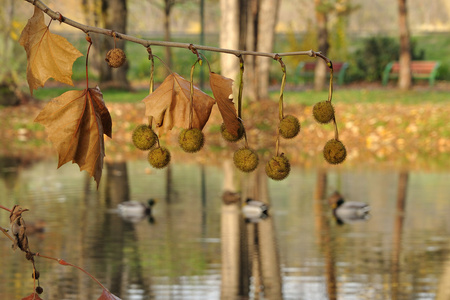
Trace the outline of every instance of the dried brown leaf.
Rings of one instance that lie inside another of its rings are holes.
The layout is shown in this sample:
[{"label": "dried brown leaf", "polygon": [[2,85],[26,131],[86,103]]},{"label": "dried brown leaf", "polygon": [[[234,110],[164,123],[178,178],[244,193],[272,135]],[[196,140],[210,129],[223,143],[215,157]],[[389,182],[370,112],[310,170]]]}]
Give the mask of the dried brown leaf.
[{"label": "dried brown leaf", "polygon": [[[171,73],[155,91],[142,100],[146,106],[146,116],[153,116],[159,130],[160,135],[170,130],[174,127],[189,128],[190,100],[190,82],[175,73]],[[194,86],[193,111],[192,127],[202,130],[209,118],[215,100]]]},{"label": "dried brown leaf", "polygon": [[42,300],[37,293],[34,292],[28,296],[21,299],[22,300]]},{"label": "dried brown leaf", "polygon": [[103,291],[101,295],[98,299],[99,300],[121,300],[120,298],[114,295],[107,290],[105,289],[103,289]]},{"label": "dried brown leaf", "polygon": [[105,155],[104,144],[104,133],[111,138],[111,128],[112,124],[110,114],[104,103],[100,89],[98,87],[77,91],[73,90],[65,93],[58,97],[51,100],[38,115],[35,120],[45,126],[50,139],[54,145],[59,155],[58,168],[67,162],[71,161],[78,164],[81,170],[85,170],[94,178],[97,183],[97,188],[101,178],[103,163],[103,159]]},{"label": "dried brown leaf", "polygon": [[58,35],[51,33],[44,21],[44,14],[39,8],[35,7],[34,13],[23,30],[18,42],[25,48],[27,55],[27,79],[31,94],[33,94],[33,90],[43,86],[50,77],[56,80],[73,86],[72,79],[72,66],[75,60],[82,55],[73,45],[64,38]]},{"label": "dried brown leaf", "polygon": [[233,80],[220,75],[210,71],[210,84],[214,97],[217,102],[218,107],[224,122],[226,130],[233,135],[238,136],[238,131],[240,124],[237,116],[236,109],[233,102],[233,97],[232,88]]}]

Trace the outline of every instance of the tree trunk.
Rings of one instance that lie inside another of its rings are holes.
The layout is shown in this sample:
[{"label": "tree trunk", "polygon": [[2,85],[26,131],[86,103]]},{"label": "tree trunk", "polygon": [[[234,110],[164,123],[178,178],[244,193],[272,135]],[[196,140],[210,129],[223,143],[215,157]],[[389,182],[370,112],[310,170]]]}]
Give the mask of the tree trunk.
[{"label": "tree trunk", "polygon": [[[322,52],[322,54],[326,56],[328,52],[329,48],[328,36],[327,21],[327,15],[323,12],[321,12],[319,8],[322,4],[321,0],[315,0],[316,19],[317,25],[317,30],[318,38],[317,36],[318,44],[318,50]],[[325,86],[327,67],[325,63],[318,59],[316,65],[314,77],[314,87],[315,91],[319,91],[323,90]]]},{"label": "tree trunk", "polygon": [[[167,41],[171,41],[170,16],[172,7],[175,1],[171,0],[165,0],[164,13],[164,40]],[[165,62],[170,69],[172,68],[172,52],[170,47],[165,47]],[[167,70],[167,75],[169,75],[169,70]]]},{"label": "tree trunk", "polygon": [[[220,25],[220,47],[230,49],[239,49],[240,29],[240,0],[221,0],[220,3],[221,16]],[[221,74],[226,77],[236,80],[238,79],[239,67],[239,60],[233,55],[222,53],[220,55]]]},{"label": "tree trunk", "polygon": [[[257,45],[257,50],[261,52],[272,52],[274,43],[275,33],[275,27],[277,23],[279,4],[280,0],[261,0],[260,3],[258,18]],[[271,59],[264,57],[256,57],[256,68],[255,73],[257,74],[258,88],[258,95],[260,99],[269,98],[269,76],[270,66],[274,63]]]},{"label": "tree trunk", "polygon": [[[120,33],[126,33],[127,15],[127,11],[126,0],[102,0],[102,18],[104,27]],[[105,63],[101,63],[100,76],[100,82],[105,86],[125,89],[129,89],[129,83],[126,76],[128,68],[128,64],[127,61],[124,65],[116,69],[111,68]],[[101,55],[105,58],[107,51],[115,47],[124,50],[125,46],[125,42],[121,39],[110,37],[104,37],[101,43]]]},{"label": "tree trunk", "polygon": [[407,90],[411,88],[412,81],[411,78],[411,63],[410,40],[410,36],[408,24],[407,19],[407,7],[406,0],[398,0],[399,10],[399,22],[400,44],[400,52],[399,65],[400,69],[399,72],[399,76],[398,87],[402,90]]}]

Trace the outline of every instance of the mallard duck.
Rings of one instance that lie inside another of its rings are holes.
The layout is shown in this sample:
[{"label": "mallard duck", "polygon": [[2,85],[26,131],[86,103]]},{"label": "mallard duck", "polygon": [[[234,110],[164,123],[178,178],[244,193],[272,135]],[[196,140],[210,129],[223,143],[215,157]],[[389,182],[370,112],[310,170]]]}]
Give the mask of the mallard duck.
[{"label": "mallard duck", "polygon": [[134,223],[139,221],[145,218],[145,217],[149,217],[149,221],[152,222],[153,219],[151,215],[152,207],[156,202],[154,199],[149,199],[147,204],[142,203],[137,201],[126,201],[118,204],[117,209],[119,214],[124,220],[129,221]]},{"label": "mallard duck", "polygon": [[246,222],[256,223],[268,217],[268,206],[264,202],[248,198],[247,197],[245,205],[243,205],[242,209]]},{"label": "mallard duck", "polygon": [[352,201],[345,201],[341,194],[337,191],[329,196],[328,200],[333,209],[333,215],[336,219],[337,223],[341,225],[345,223],[353,223],[363,221],[367,221],[370,217],[369,213],[370,211],[370,207],[367,203]]}]

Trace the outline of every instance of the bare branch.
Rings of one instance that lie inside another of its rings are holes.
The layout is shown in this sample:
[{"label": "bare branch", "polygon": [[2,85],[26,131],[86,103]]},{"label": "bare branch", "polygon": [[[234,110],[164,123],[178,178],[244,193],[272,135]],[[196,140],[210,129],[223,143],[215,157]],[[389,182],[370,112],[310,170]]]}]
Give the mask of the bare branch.
[{"label": "bare branch", "polygon": [[192,47],[198,50],[203,50],[213,52],[217,52],[231,54],[238,56],[245,55],[268,57],[275,59],[278,56],[287,56],[306,55],[312,57],[319,57],[323,59],[327,62],[331,61],[319,52],[316,52],[312,50],[293,52],[279,53],[269,53],[252,51],[236,50],[213,47],[201,45],[195,45],[187,43],[183,43],[164,41],[150,40],[146,40],[113,31],[113,30],[90,26],[79,23],[71,19],[67,18],[59,13],[52,10],[40,0],[24,0],[36,6],[53,19],[79,29],[86,33],[95,33],[110,36],[116,35],[114,37],[142,45],[146,47],[155,46],[159,46],[190,49]]}]

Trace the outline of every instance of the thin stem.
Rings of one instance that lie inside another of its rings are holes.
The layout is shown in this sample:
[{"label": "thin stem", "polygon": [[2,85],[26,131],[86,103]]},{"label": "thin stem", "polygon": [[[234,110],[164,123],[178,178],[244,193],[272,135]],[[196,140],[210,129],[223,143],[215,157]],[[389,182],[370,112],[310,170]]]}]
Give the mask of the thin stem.
[{"label": "thin stem", "polygon": [[190,75],[190,104],[189,123],[189,129],[192,129],[193,115],[193,110],[194,110],[193,106],[194,92],[193,77],[195,66],[197,63],[201,61],[198,57],[196,61],[193,65],[192,64]]},{"label": "thin stem", "polygon": [[[152,53],[152,51],[150,47],[148,47],[147,50],[149,54],[149,59],[151,62],[151,70],[150,79],[149,94],[153,93],[154,87],[154,57]],[[150,124],[151,126],[151,123]]]},{"label": "thin stem", "polygon": [[278,130],[276,142],[276,156],[279,156],[279,151],[280,137],[279,130]]},{"label": "thin stem", "polygon": [[86,89],[89,89],[89,85],[88,68],[88,61],[90,49],[92,45],[92,41],[89,35],[87,35],[86,38],[89,44],[87,51],[86,58]]},{"label": "thin stem", "polygon": [[286,67],[281,57],[277,57],[276,60],[280,63],[283,74],[282,79],[280,91],[279,106],[279,117],[280,121],[283,119],[284,115],[283,108],[284,90],[286,82]]},{"label": "thin stem", "polygon": [[104,289],[107,290],[107,288],[102,285],[95,277],[88,272],[82,268],[67,262],[66,261],[62,259],[58,259],[53,257],[46,256],[39,253],[35,253],[35,256],[40,257],[47,259],[56,261],[60,264],[62,265],[69,266],[73,267],[83,272],[90,277],[99,285]]},{"label": "thin stem", "polygon": [[163,41],[149,40],[140,39],[136,37],[116,32],[112,30],[85,25],[72,20],[66,17],[62,18],[61,14],[52,10],[40,0],[24,0],[34,5],[40,9],[54,20],[59,20],[60,22],[81,30],[86,33],[92,32],[109,36],[115,35],[117,38],[140,44],[146,47],[153,46],[159,46],[181,48],[189,49],[193,47],[198,50],[201,50],[231,54],[238,56],[243,55],[261,56],[268,57],[275,59],[277,54],[279,56],[284,56],[307,55],[311,57],[320,57],[326,61],[330,60],[324,56],[320,52],[316,52],[312,50],[304,51],[281,53],[270,53],[251,51],[236,50],[213,47],[201,45],[195,45],[187,43],[183,43]]},{"label": "thin stem", "polygon": [[6,229],[2,228],[3,227],[0,227],[0,231],[1,231],[13,242],[14,242],[14,238],[9,235]]},{"label": "thin stem", "polygon": [[8,211],[11,212],[11,209],[8,208],[1,205],[0,204],[0,208]]},{"label": "thin stem", "polygon": [[243,86],[243,81],[244,67],[244,63],[243,56],[241,55],[239,55],[240,67],[239,85],[238,100],[238,118],[241,119],[242,117],[242,104]]}]

